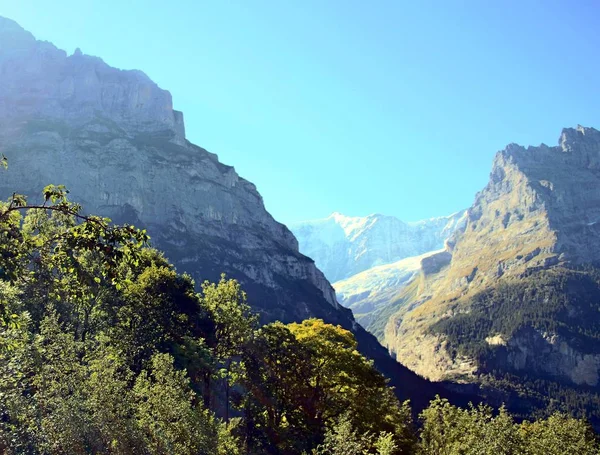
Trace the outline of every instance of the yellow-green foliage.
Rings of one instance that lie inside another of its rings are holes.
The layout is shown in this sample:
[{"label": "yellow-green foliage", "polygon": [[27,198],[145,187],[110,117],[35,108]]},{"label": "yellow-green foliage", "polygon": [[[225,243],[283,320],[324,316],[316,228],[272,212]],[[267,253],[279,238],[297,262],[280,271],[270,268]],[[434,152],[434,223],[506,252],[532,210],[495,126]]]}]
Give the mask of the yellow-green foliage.
[{"label": "yellow-green foliage", "polygon": [[590,426],[584,422],[558,413],[545,420],[539,420],[533,423],[525,422],[518,425],[503,407],[496,413],[489,407],[482,405],[468,409],[461,409],[452,405],[446,400],[438,397],[421,413],[422,427],[418,453],[425,455],[590,455],[600,453],[596,437]]}]

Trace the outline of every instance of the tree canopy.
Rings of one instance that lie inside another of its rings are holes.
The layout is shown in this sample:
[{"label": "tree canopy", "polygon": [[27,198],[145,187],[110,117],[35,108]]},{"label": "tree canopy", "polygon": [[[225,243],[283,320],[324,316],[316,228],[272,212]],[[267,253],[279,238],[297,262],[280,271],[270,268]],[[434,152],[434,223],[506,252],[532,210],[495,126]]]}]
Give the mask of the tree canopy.
[{"label": "tree canopy", "polygon": [[220,454],[435,454],[519,454],[597,453],[595,435],[585,423],[558,413],[547,420],[517,424],[503,408],[496,414],[487,406],[463,410],[437,398],[422,414],[420,431],[412,419],[409,403],[399,403],[387,381],[359,351],[352,332],[317,319],[288,324],[277,322],[260,326],[239,283],[224,276],[218,283],[203,283],[198,290],[190,276],[178,273],[161,253],[149,247],[147,233],[132,226],[114,226],[105,218],[81,215],[81,207],[68,201],[65,188],[51,185],[43,190],[43,202],[34,206],[16,194],[0,206],[0,454]]}]

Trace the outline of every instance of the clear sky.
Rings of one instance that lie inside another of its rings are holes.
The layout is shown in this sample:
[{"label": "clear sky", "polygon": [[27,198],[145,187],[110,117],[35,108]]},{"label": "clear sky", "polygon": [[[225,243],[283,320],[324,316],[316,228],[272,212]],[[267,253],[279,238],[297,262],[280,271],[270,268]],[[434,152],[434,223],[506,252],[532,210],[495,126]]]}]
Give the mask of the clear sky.
[{"label": "clear sky", "polygon": [[351,215],[382,213],[412,220],[442,215],[470,206],[476,192],[486,184],[494,153],[509,143],[556,145],[562,126],[600,126],[600,2],[593,0],[412,1],[387,0],[215,0],[210,2],[187,0],[0,0],[0,15],[14,19],[40,39],[48,40],[72,53],[76,46],[116,67],[141,69],[173,95],[175,108],[185,112],[188,139],[212,151],[258,187],[270,212],[283,223],[322,217],[336,211]]}]

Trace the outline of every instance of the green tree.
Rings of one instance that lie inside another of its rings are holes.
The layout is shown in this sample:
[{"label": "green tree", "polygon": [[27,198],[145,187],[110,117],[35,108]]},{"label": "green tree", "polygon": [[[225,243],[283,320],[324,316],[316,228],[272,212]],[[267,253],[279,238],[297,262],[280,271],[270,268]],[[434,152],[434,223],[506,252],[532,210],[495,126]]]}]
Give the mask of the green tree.
[{"label": "green tree", "polygon": [[[81,206],[71,203],[67,198],[68,191],[62,186],[48,185],[43,191],[43,203],[30,205],[24,195],[15,194],[5,203],[0,203],[0,279],[21,289],[24,297],[22,308],[11,308],[10,302],[0,298],[0,349],[6,348],[2,334],[7,330],[17,326],[22,315],[19,311],[32,311],[33,320],[38,324],[45,313],[46,304],[50,298],[59,312],[61,308],[55,303],[68,295],[70,300],[69,304],[79,308],[78,312],[89,311],[90,301],[96,296],[90,290],[89,282],[99,283],[104,279],[116,284],[118,264],[126,263],[132,265],[137,263],[139,253],[150,239],[146,232],[127,225],[121,226],[110,225],[110,219],[81,215]],[[91,275],[81,263],[86,254],[93,254],[99,265],[96,275]]]},{"label": "green tree", "polygon": [[399,452],[399,447],[396,443],[394,439],[394,434],[390,433],[382,432],[374,443],[378,455],[393,455]]},{"label": "green tree", "polygon": [[[357,435],[378,435],[384,431],[393,435],[393,443],[398,446],[398,452],[409,453],[414,443],[409,404],[400,405],[382,375],[356,350],[357,344],[352,334],[343,328],[312,319],[299,324],[270,324],[260,329],[256,334],[244,357],[246,387],[249,392],[245,400],[246,434],[250,447],[259,452],[268,453],[299,453],[312,450],[322,441],[326,433],[332,435],[342,416],[351,420],[350,425]],[[375,450],[373,438],[369,450]]]},{"label": "green tree", "polygon": [[105,339],[100,339],[96,348],[88,354],[86,359],[87,371],[85,386],[87,391],[87,405],[91,412],[96,434],[96,445],[99,453],[105,453],[125,455],[140,453],[144,446],[141,432],[134,417],[135,408],[133,395],[130,385],[134,379],[134,375],[128,367],[121,353]]},{"label": "green tree", "polygon": [[[164,384],[169,381],[175,384],[187,376],[185,371],[154,368],[152,359],[161,352],[172,351],[183,367],[212,356],[203,339],[214,337],[214,325],[195,292],[193,282],[189,277],[178,275],[161,255],[144,247],[147,235],[131,227],[113,228],[105,219],[78,216],[78,207],[66,200],[66,192],[60,188],[48,187],[44,205],[27,207],[25,199],[15,195],[0,213],[0,235],[4,233],[3,253],[0,257],[0,301],[2,313],[0,328],[0,448],[3,453],[71,453],[109,453],[113,454],[150,453],[157,448],[156,440],[147,438],[150,420],[144,417],[144,411],[158,411],[156,407],[144,407],[139,399],[144,390],[151,390],[169,397]],[[205,409],[194,401],[183,414],[187,420],[173,430],[194,435],[190,453],[210,440],[212,445],[203,453],[234,453],[237,442],[226,425],[221,424]],[[174,446],[184,453],[173,434],[165,434],[162,442],[174,440]],[[161,426],[158,412],[154,427]],[[29,209],[24,219],[20,212]],[[131,386],[135,381],[137,396]]]},{"label": "green tree", "polygon": [[258,330],[244,352],[243,361],[244,370],[243,383],[247,393],[243,398],[241,406],[244,410],[246,440],[250,447],[257,452],[270,453],[300,453],[304,450],[309,450],[317,444],[322,436],[323,428],[315,418],[314,404],[310,399],[312,390],[309,383],[312,369],[312,359],[309,352],[304,350],[296,338],[285,324],[277,322],[265,326]]},{"label": "green tree", "polygon": [[26,317],[19,328],[15,328],[5,333],[5,346],[10,346],[10,349],[0,349],[0,453],[9,455],[34,453],[33,449],[36,417],[36,408],[35,401],[27,391],[31,389],[31,378],[35,370],[33,336],[27,329],[31,323]]},{"label": "green tree", "polygon": [[325,432],[324,442],[311,452],[315,455],[366,455],[370,453],[370,449],[373,445],[373,436],[369,434],[359,434],[352,424],[352,420],[348,415],[343,415],[338,420],[334,426]]},{"label": "green tree", "polygon": [[299,323],[294,323],[287,325],[305,351],[310,353],[312,364],[311,374],[309,381],[311,388],[311,400],[314,406],[314,419],[328,426],[342,415],[347,414],[352,418],[354,426],[360,434],[370,433],[378,434],[384,431],[393,433],[404,450],[408,451],[413,443],[412,421],[408,402],[401,406],[394,395],[392,389],[388,387],[386,378],[375,369],[372,362],[364,357],[357,349],[358,345],[352,333],[339,326],[335,326],[316,319],[310,319]]},{"label": "green tree", "polygon": [[[232,385],[239,381],[241,372],[239,368],[239,363],[244,346],[249,343],[257,326],[258,319],[247,304],[246,295],[237,281],[229,279],[223,274],[218,283],[203,282],[202,287],[201,305],[208,310],[214,325],[214,338],[211,343],[217,364],[217,378],[222,379],[225,391],[224,403],[225,413],[225,422],[229,421],[231,399],[230,394]],[[205,405],[210,406],[210,397],[205,397]],[[205,380],[210,382],[210,375]]]},{"label": "green tree", "polygon": [[561,413],[555,413],[547,419],[533,422],[524,422],[520,429],[527,446],[526,454],[531,455],[559,455],[563,454],[578,455],[583,455],[600,454],[600,448],[597,441],[597,436],[586,422],[573,418]]},{"label": "green tree", "polygon": [[195,404],[195,395],[191,390],[189,380],[183,371],[177,371],[174,366],[172,357],[167,354],[155,354],[152,358],[150,371],[143,371],[136,380],[133,391],[136,402],[136,419],[145,439],[150,454],[173,455],[208,454],[217,453],[218,441],[218,428],[211,414]]},{"label": "green tree", "polygon": [[556,414],[545,420],[517,424],[503,407],[495,414],[490,407],[481,405],[476,407],[472,406],[468,409],[462,409],[452,405],[445,399],[437,397],[421,415],[423,425],[420,436],[420,453],[440,455],[490,455],[494,454],[517,455],[599,454],[599,449],[595,434],[587,423],[561,414]]},{"label": "green tree", "polygon": [[74,341],[72,335],[64,332],[55,312],[51,312],[41,323],[40,333],[34,340],[37,367],[31,383],[36,392],[35,397],[37,427],[35,431],[37,445],[41,452],[58,453],[85,453],[87,448],[94,445],[94,430],[89,410],[86,405],[87,393],[85,386],[85,368],[80,359],[82,352],[81,343]]},{"label": "green tree", "polygon": [[476,407],[472,406],[468,409],[462,409],[452,405],[447,400],[437,397],[431,403],[429,407],[421,413],[422,424],[420,449],[423,454],[450,455],[467,454],[474,455],[479,454],[483,455],[490,454],[515,455],[524,453],[524,446],[512,417],[502,407],[496,416],[490,407],[481,405]]},{"label": "green tree", "polygon": [[172,351],[187,338],[193,339],[200,335],[193,330],[203,324],[203,319],[207,317],[194,290],[194,283],[188,275],[178,275],[166,262],[158,257],[153,257],[139,273],[130,275],[121,285],[120,301],[113,307],[114,315],[114,324],[108,331],[112,339],[121,344],[122,349],[137,370],[151,355],[156,350],[163,351]]}]

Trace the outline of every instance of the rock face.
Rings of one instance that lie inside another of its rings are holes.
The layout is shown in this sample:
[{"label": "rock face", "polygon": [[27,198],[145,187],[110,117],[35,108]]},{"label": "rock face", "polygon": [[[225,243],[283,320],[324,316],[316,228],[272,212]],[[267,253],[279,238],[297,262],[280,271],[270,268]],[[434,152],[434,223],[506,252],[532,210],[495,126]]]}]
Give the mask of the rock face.
[{"label": "rock face", "polygon": [[[590,325],[589,314],[594,318],[597,281],[571,278],[591,276],[585,270],[559,274],[552,280],[548,273],[553,270],[572,270],[576,267],[597,265],[600,258],[600,131],[580,126],[563,130],[557,146],[522,147],[512,143],[496,155],[488,185],[476,196],[474,204],[468,211],[465,229],[458,230],[446,244],[446,255],[452,258],[430,274],[420,274],[394,302],[395,312],[386,322],[384,341],[401,362],[420,374],[435,380],[446,379],[476,380],[487,364],[504,371],[516,372],[554,379],[564,384],[598,386],[600,349],[593,340],[600,334],[599,328]],[[464,355],[476,340],[459,340],[470,331],[479,333],[491,349],[479,351],[479,356]],[[509,301],[517,313],[503,325],[490,315],[504,314],[497,308]],[[530,323],[524,319],[530,302],[539,298]],[[535,293],[528,292],[535,286],[538,274],[546,280]],[[544,299],[538,296],[553,288]],[[479,321],[476,330],[468,324]]]},{"label": "rock face", "polygon": [[154,246],[164,251],[179,270],[188,272],[197,280],[217,280],[222,272],[239,280],[248,294],[250,303],[265,321],[296,321],[315,316],[353,330],[363,353],[375,360],[376,366],[396,384],[401,398],[414,397],[422,406],[433,393],[440,393],[441,389],[421,379],[390,358],[386,350],[354,321],[352,314],[337,303],[333,288],[311,259],[299,253],[295,236],[267,212],[255,186],[238,175],[232,167],[220,163],[216,156],[186,140],[182,113],[174,110],[169,92],[161,89],[140,71],[123,71],[110,67],[98,58],[85,55],[79,50],[70,56],[50,43],[38,41],[14,22],[0,17],[0,151],[9,157],[9,167],[0,180],[0,197],[7,198],[15,191],[27,195],[34,202],[44,186],[50,183],[67,185],[71,199],[82,204],[85,212],[108,216],[116,222],[128,222],[149,229]]},{"label": "rock face", "polygon": [[469,286],[480,286],[488,279],[534,267],[543,267],[561,262],[580,263],[591,263],[600,259],[600,134],[597,130],[580,126],[575,129],[564,129],[556,147],[541,146],[526,148],[512,144],[496,155],[489,183],[477,196],[468,214],[466,229],[451,241],[454,246],[451,273],[458,279],[468,276],[467,271],[477,270],[469,282]]},{"label": "rock face", "polygon": [[570,346],[569,341],[554,333],[549,333],[527,328],[505,342],[507,356],[506,363],[516,370],[530,371],[535,370],[554,376],[559,376],[567,379],[575,385],[597,386],[599,382],[600,354],[582,353]]},{"label": "rock face", "polygon": [[334,282],[346,279],[356,274],[377,266],[393,263],[409,257],[417,256],[443,247],[446,239],[452,235],[454,231],[463,227],[465,222],[465,210],[448,216],[407,223],[391,216],[375,215],[364,217],[349,217],[336,212],[325,219],[302,222],[289,226],[299,240],[301,252],[313,258],[318,266],[330,281]]},{"label": "rock face", "polygon": [[292,233],[268,214],[254,185],[238,176],[232,167],[221,164],[216,156],[186,141],[182,113],[173,110],[171,96],[139,71],[123,71],[112,68],[98,58],[83,55],[80,50],[69,56],[49,43],[37,41],[12,21],[0,20],[0,149],[10,158],[10,167],[0,183],[0,193],[7,197],[13,190],[35,197],[46,183],[62,183],[68,187],[74,200],[80,201],[88,212],[106,215],[117,221],[131,221],[149,228],[158,247],[162,248],[177,265],[197,277],[216,279],[221,271],[233,274],[249,286],[259,285],[275,295],[295,281],[294,305],[281,296],[273,308],[264,308],[270,318],[293,319],[315,314],[315,300],[324,315],[339,310],[333,289],[311,260],[298,253],[297,243]]}]

